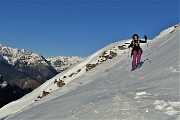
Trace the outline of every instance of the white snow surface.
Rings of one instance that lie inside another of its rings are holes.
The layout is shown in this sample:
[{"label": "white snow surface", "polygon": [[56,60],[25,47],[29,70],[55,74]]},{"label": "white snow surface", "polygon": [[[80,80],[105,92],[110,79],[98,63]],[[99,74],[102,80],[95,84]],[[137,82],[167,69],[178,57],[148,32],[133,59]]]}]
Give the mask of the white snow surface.
[{"label": "white snow surface", "polygon": [[[128,49],[122,50],[117,49],[119,45],[129,45],[124,43],[130,42],[130,40],[126,40],[113,43],[98,51],[90,56],[82,62],[73,66],[49,80],[33,91],[20,99],[16,101],[12,102],[0,109],[0,118],[7,120],[25,120],[29,119],[46,120],[60,120],[67,119],[71,120],[100,119],[127,120],[180,120],[179,79],[179,66],[180,68],[179,59],[179,24],[165,30],[158,36],[151,41],[148,41],[148,46],[142,44],[143,52],[144,50],[141,60],[142,66],[134,71],[130,71],[132,58],[128,57]],[[118,55],[113,58],[101,63],[102,59],[100,56],[104,53],[105,50],[107,55],[112,51]],[[62,80],[66,83],[64,86],[59,88],[54,82],[56,80]],[[97,66],[86,72],[86,64],[98,64]],[[40,99],[37,98],[44,91],[51,93]]]}]

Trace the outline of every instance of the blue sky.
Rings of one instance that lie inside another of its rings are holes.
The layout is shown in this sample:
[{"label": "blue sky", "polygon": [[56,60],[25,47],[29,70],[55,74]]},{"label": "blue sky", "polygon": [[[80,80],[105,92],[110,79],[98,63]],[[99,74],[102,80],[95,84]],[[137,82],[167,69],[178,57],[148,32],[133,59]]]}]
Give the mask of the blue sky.
[{"label": "blue sky", "polygon": [[40,0],[23,0],[0,0],[0,44],[16,48],[25,49],[41,54],[45,56],[87,56],[91,54],[105,46],[109,44],[120,40],[127,39],[131,38],[134,33],[137,33],[142,39],[145,33],[149,39],[153,39],[156,36],[163,30],[176,24],[179,23],[179,0],[113,0],[115,1],[106,0],[102,1],[102,0],[97,1],[93,0],[92,1],[88,0],[83,1],[81,0],[44,0],[46,1]]}]

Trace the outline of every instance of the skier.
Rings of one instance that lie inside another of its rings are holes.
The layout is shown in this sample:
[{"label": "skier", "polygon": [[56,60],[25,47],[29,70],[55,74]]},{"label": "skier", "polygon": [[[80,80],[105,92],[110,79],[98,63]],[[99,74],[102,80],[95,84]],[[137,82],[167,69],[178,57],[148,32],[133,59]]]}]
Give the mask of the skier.
[{"label": "skier", "polygon": [[[141,58],[141,54],[143,53],[141,46],[140,48],[140,43],[147,43],[147,36],[145,35],[144,37],[145,41],[141,40],[139,40],[139,36],[136,34],[135,33],[132,37],[132,39],[133,39],[131,43],[128,47],[128,48],[132,47],[131,56],[132,57],[133,55],[132,67],[132,71],[136,69],[140,63]],[[137,59],[137,63],[136,61]]]}]

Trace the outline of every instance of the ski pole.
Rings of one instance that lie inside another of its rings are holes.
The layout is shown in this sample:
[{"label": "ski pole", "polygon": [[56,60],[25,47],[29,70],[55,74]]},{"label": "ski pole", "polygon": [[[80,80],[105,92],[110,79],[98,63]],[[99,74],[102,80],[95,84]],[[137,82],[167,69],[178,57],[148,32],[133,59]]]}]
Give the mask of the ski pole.
[{"label": "ski pole", "polygon": [[129,57],[129,54],[130,48],[128,48],[128,56],[126,57]]},{"label": "ski pole", "polygon": [[[150,55],[149,51],[150,52],[149,48],[148,41],[146,43],[146,44],[148,48],[147,49],[147,55],[149,56]],[[147,37],[145,34],[144,39],[147,40]],[[150,58],[145,59],[147,60],[151,63],[152,62],[148,59]]]},{"label": "ski pole", "polygon": [[[145,34],[144,39],[147,40],[147,36]],[[146,43],[147,47],[148,45],[148,40]]]},{"label": "ski pole", "polygon": [[130,48],[128,48],[128,52],[127,59],[126,71],[126,73],[128,68],[128,64],[129,54]]}]

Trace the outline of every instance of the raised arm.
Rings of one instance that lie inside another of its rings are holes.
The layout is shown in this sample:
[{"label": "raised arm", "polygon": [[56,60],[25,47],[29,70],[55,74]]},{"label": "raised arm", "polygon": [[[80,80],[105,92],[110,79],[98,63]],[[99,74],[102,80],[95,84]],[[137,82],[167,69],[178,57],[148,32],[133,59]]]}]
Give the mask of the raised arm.
[{"label": "raised arm", "polygon": [[140,39],[140,43],[147,43],[147,36],[145,35],[144,37],[145,41],[141,40]]}]

